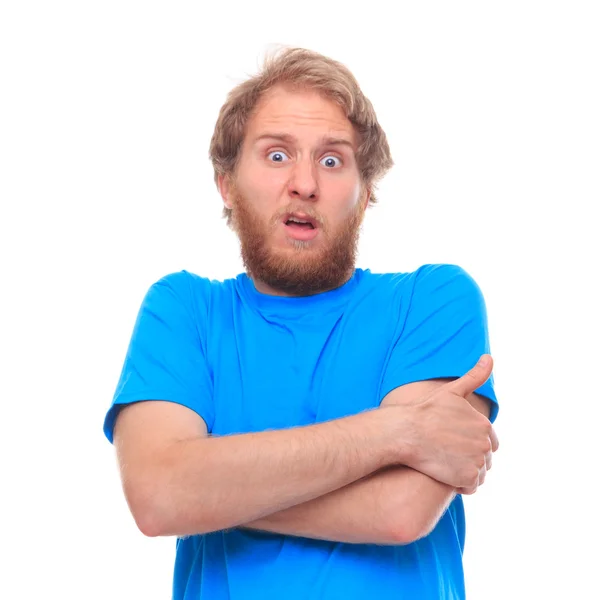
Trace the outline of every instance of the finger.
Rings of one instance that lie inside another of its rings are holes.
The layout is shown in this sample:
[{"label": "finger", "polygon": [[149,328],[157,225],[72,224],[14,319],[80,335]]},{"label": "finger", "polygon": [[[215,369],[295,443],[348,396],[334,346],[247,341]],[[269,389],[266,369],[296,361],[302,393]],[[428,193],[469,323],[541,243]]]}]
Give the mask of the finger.
[{"label": "finger", "polygon": [[494,452],[498,449],[499,445],[499,441],[495,431],[492,426],[490,434],[490,440],[492,444],[492,451]]},{"label": "finger", "polygon": [[487,453],[485,458],[486,464],[486,470],[487,470],[491,469],[492,463],[492,453],[491,451]]},{"label": "finger", "polygon": [[463,376],[447,384],[450,390],[455,393],[460,395],[465,398],[486,382],[489,378],[491,374],[493,366],[493,358],[488,354],[484,354],[476,365]]},{"label": "finger", "polygon": [[474,486],[457,488],[456,490],[458,494],[465,495],[470,495],[474,494],[477,490],[477,485]]}]

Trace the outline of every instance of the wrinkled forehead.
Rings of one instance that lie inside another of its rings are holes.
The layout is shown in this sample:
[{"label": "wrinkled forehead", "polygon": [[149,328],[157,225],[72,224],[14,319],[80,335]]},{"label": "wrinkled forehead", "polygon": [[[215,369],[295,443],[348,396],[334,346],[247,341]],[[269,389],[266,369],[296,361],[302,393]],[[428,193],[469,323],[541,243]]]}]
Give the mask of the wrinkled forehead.
[{"label": "wrinkled forehead", "polygon": [[288,143],[293,137],[297,140],[305,135],[312,138],[324,139],[329,138],[350,144],[356,152],[357,134],[354,127],[347,117],[341,106],[320,92],[310,89],[290,89],[279,86],[269,91],[257,104],[247,123],[245,141],[252,145],[260,138],[272,133],[282,136],[288,136]]}]

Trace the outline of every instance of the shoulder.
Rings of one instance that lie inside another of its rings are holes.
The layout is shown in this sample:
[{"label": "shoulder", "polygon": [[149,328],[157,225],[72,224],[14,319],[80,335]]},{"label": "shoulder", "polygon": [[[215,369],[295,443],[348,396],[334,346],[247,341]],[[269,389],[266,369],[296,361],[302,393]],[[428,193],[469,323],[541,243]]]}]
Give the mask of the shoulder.
[{"label": "shoulder", "polygon": [[176,272],[170,272],[154,282],[152,287],[162,287],[170,289],[181,294],[189,293],[191,291],[202,291],[208,290],[212,280],[187,270],[181,270]]},{"label": "shoulder", "polygon": [[458,264],[425,264],[409,274],[408,282],[413,295],[419,297],[431,297],[435,298],[446,297],[462,297],[466,296],[481,297],[481,289],[471,274]]},{"label": "shoulder", "polygon": [[211,296],[230,288],[234,280],[230,279],[222,281],[209,278],[187,270],[180,270],[180,271],[168,273],[153,283],[151,287],[154,288],[167,290],[183,299],[189,300],[191,299],[205,301],[209,301]]},{"label": "shoulder", "polygon": [[394,291],[399,291],[404,295],[418,295],[442,292],[462,291],[480,294],[480,289],[474,278],[461,266],[454,264],[441,263],[439,264],[425,264],[410,272],[371,273],[368,269],[363,276],[368,278],[373,284]]},{"label": "shoulder", "polygon": [[418,285],[427,285],[431,286],[452,284],[459,285],[476,285],[472,276],[461,266],[454,264],[441,263],[443,264],[426,264],[420,267],[411,274]]},{"label": "shoulder", "polygon": [[453,264],[427,264],[416,270],[413,275],[413,284],[410,304],[411,310],[426,314],[437,314],[440,318],[460,320],[461,316],[467,318],[475,318],[476,314],[485,317],[486,311],[484,297],[478,284],[469,272],[459,265]]},{"label": "shoulder", "polygon": [[377,276],[377,285],[385,290],[384,295],[389,298],[392,305],[397,307],[401,314],[419,315],[425,319],[428,315],[439,314],[445,318],[458,313],[480,313],[485,314],[485,303],[481,289],[473,277],[462,267],[455,264],[441,263],[439,264],[425,264],[410,272],[385,273]]},{"label": "shoulder", "polygon": [[147,295],[154,298],[159,304],[176,304],[191,313],[194,318],[205,321],[214,312],[220,313],[232,300],[235,295],[235,287],[237,279],[230,279],[220,280],[212,279],[184,269],[176,272],[169,273],[154,282]]}]

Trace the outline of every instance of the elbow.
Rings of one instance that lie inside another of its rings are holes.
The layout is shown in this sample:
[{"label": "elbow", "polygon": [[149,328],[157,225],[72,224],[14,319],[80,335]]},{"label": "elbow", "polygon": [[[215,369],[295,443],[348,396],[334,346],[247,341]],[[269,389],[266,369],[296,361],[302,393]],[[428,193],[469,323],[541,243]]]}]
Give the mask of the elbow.
[{"label": "elbow", "polygon": [[171,536],[186,537],[192,535],[201,535],[215,531],[220,528],[213,526],[209,519],[204,518],[203,511],[190,511],[177,504],[172,496],[164,492],[165,488],[160,486],[154,486],[150,489],[145,489],[130,490],[126,495],[129,507],[137,527],[144,536],[153,538]]},{"label": "elbow", "polygon": [[160,523],[150,511],[143,512],[138,510],[139,511],[132,511],[133,516],[136,524],[141,533],[147,537],[159,537],[164,535],[164,529]]},{"label": "elbow", "polygon": [[161,491],[162,487],[157,483],[147,481],[129,480],[123,487],[127,503],[136,525],[140,532],[147,537],[157,537],[170,535],[169,531],[172,527],[173,517],[171,504]]},{"label": "elbow", "polygon": [[393,541],[394,545],[407,545],[417,540],[420,536],[413,533],[407,528],[400,528],[396,527],[393,531]]},{"label": "elbow", "polygon": [[166,521],[164,511],[158,510],[158,504],[155,494],[151,494],[135,486],[129,486],[124,489],[127,503],[136,525],[140,532],[147,537],[158,537],[164,535]]},{"label": "elbow", "polygon": [[393,524],[392,528],[394,544],[398,545],[407,545],[413,543],[429,534],[432,529],[413,517],[409,517],[402,519],[396,519],[396,521],[401,521]]}]

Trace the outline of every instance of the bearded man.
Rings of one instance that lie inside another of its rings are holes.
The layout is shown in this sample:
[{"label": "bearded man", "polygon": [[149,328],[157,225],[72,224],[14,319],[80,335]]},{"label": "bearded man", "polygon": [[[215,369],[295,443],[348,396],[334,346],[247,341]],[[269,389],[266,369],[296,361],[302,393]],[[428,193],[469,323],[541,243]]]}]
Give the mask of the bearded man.
[{"label": "bearded man", "polygon": [[347,67],[308,49],[292,48],[267,59],[260,73],[232,89],[219,114],[209,149],[227,223],[238,236],[245,272],[220,282],[185,270],[167,274],[148,289],[137,318],[118,385],[104,423],[105,435],[116,447],[125,496],[138,527],[144,535],[176,537],[173,599],[281,599],[460,599],[465,597],[462,557],[466,527],[462,495],[474,493],[483,482],[499,443],[492,425],[497,413],[485,306],[479,286],[461,267],[449,264],[425,265],[413,272],[377,273],[355,267],[361,225],[368,207],[376,203],[375,185],[393,164],[388,144],[371,105]]}]

